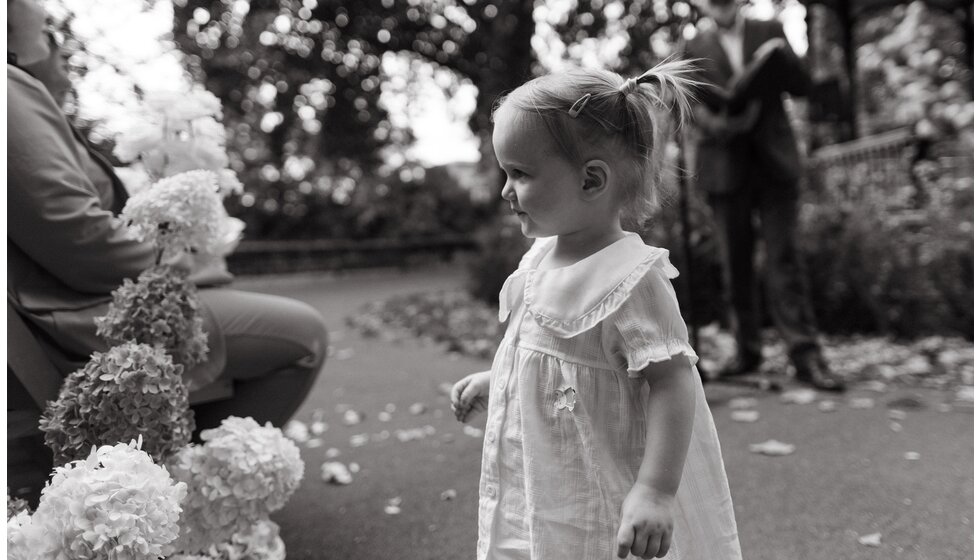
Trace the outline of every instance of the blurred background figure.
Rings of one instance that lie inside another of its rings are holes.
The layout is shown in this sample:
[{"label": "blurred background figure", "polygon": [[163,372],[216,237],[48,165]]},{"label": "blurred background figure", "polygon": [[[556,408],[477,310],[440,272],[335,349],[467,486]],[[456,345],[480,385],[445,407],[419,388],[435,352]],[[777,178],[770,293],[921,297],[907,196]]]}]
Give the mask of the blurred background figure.
[{"label": "blurred background figure", "polygon": [[[716,374],[721,377],[744,375],[757,369],[762,363],[761,323],[757,300],[758,286],[753,260],[758,236],[766,243],[765,289],[772,318],[789,351],[798,379],[823,390],[842,391],[845,385],[829,371],[818,344],[816,324],[795,243],[799,183],[803,168],[797,146],[779,91],[753,99],[743,108],[730,107],[723,100],[713,106],[704,104],[697,106],[695,120],[697,129],[695,182],[707,195],[718,232],[726,300],[737,343],[737,355]],[[749,19],[741,14],[735,0],[710,0],[705,9],[714,25],[702,30],[686,46],[686,56],[699,60],[701,81],[724,89],[744,72],[749,62],[776,51],[791,63],[783,80],[788,94],[805,95],[810,82],[802,63],[789,48],[780,22]]]}]

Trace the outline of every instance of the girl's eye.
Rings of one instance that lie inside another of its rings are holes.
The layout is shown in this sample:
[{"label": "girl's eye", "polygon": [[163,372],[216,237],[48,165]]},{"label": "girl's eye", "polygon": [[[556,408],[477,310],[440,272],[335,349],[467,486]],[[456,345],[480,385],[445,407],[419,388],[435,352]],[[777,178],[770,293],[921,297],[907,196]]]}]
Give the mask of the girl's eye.
[{"label": "girl's eye", "polygon": [[511,175],[513,178],[518,179],[523,178],[527,176],[523,171],[517,169],[513,169],[515,170],[512,170]]}]

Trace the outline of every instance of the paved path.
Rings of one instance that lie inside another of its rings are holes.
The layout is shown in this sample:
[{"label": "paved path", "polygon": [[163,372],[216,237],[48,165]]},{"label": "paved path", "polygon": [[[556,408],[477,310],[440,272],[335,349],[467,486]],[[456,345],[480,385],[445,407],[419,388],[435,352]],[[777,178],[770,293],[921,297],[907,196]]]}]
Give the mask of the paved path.
[{"label": "paved path", "polygon": [[[343,276],[308,276],[242,279],[237,287],[295,297],[317,307],[328,320],[333,354],[297,418],[309,423],[318,408],[329,425],[321,447],[303,449],[307,472],[301,488],[274,518],[280,524],[289,559],[375,559],[440,560],[471,559],[475,550],[477,489],[482,438],[467,434],[448,412],[448,399],[439,388],[467,373],[488,367],[487,362],[452,356],[415,340],[395,342],[363,338],[346,329],[344,319],[365,303],[400,293],[458,288],[465,280],[456,268],[434,268],[422,271],[361,272]],[[745,560],[906,559],[960,560],[973,557],[973,409],[958,406],[947,412],[940,406],[952,396],[932,391],[892,390],[888,392],[853,391],[840,398],[835,412],[820,412],[816,405],[783,404],[777,395],[724,386],[706,388],[717,423],[733,495]],[[327,485],[320,480],[319,469],[329,447],[340,451],[336,460],[361,466],[349,486]],[[739,396],[758,397],[759,422],[732,422],[729,399]],[[781,458],[749,453],[749,445],[772,439],[797,445],[795,453]],[[354,426],[344,425],[342,411],[348,407],[366,414],[366,420]],[[897,423],[888,411],[904,402],[921,403]],[[850,408],[851,397],[872,397],[873,409]],[[859,536],[882,533],[880,547],[860,545]],[[399,441],[398,430],[417,429],[418,440]],[[368,434],[368,443],[353,448],[350,436]],[[414,402],[428,405],[423,415],[408,412]],[[388,514],[384,508],[399,498],[400,513]],[[387,407],[392,410],[388,422],[378,417]],[[919,460],[905,459],[906,452],[919,453]],[[455,490],[455,498],[443,499],[442,493]]]}]

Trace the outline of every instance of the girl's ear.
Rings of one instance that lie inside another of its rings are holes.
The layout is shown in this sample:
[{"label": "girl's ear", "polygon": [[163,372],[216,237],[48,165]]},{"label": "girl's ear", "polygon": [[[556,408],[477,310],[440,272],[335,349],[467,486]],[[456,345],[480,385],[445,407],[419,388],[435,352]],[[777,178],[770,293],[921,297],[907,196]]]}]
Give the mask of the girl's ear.
[{"label": "girl's ear", "polygon": [[586,161],[584,172],[584,179],[582,189],[582,195],[584,200],[590,201],[596,199],[604,193],[609,190],[610,174],[610,168],[606,162],[598,159]]}]

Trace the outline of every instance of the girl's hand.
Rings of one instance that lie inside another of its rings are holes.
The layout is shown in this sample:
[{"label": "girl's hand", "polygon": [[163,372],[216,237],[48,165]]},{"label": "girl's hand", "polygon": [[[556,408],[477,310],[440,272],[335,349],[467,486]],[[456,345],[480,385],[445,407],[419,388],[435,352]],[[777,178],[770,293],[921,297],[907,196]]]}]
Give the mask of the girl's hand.
[{"label": "girl's hand", "polygon": [[465,423],[474,412],[479,412],[487,410],[491,376],[491,371],[484,371],[468,375],[454,385],[451,391],[451,407],[458,421]]},{"label": "girl's hand", "polygon": [[673,525],[672,515],[674,496],[662,492],[643,484],[636,483],[627,495],[622,506],[622,516],[617,538],[618,558],[625,558],[629,553],[646,559],[664,557],[670,548]]}]

